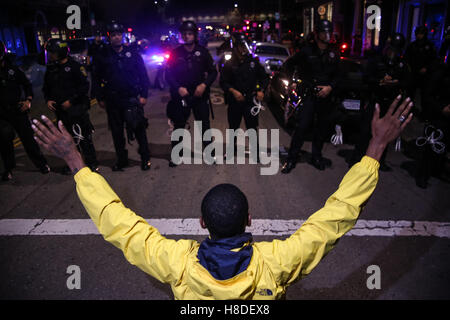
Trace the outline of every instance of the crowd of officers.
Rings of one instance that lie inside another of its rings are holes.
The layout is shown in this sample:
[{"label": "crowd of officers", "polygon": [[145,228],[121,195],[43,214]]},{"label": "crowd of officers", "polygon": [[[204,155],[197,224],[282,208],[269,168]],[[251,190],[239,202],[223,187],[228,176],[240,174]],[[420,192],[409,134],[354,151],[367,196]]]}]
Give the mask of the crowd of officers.
[{"label": "crowd of officers", "polygon": [[[136,140],[143,170],[151,169],[150,154],[146,132],[148,124],[143,107],[147,102],[150,83],[142,57],[135,47],[123,44],[123,26],[113,21],[108,27],[109,44],[104,44],[99,36],[89,50],[91,62],[92,82],[91,94],[86,68],[70,58],[66,41],[51,38],[45,45],[46,69],[43,88],[44,97],[48,107],[72,134],[88,166],[94,171],[98,171],[98,162],[92,136],[94,129],[89,117],[90,96],[96,98],[99,106],[106,112],[116,154],[113,171],[123,171],[129,164],[126,144]],[[397,33],[391,36],[382,52],[369,57],[364,78],[369,87],[368,93],[362,102],[360,132],[350,164],[357,162],[364,155],[371,136],[371,121],[375,106],[379,103],[382,115],[386,112],[391,101],[399,94],[415,98],[416,89],[420,89],[421,107],[420,117],[434,130],[443,133],[442,141],[448,144],[450,107],[449,86],[450,81],[448,64],[442,65],[432,42],[427,39],[427,28],[422,26],[415,29],[416,40],[406,47],[404,35]],[[331,44],[332,24],[326,20],[320,20],[311,38],[283,67],[290,76],[298,70],[305,86],[311,88],[295,115],[296,123],[287,157],[281,172],[288,175],[294,168],[307,133],[313,127],[311,164],[319,170],[325,170],[332,162],[322,156],[322,149],[330,131],[334,104],[331,99],[340,86],[340,51]],[[166,66],[166,79],[170,87],[170,100],[167,106],[167,115],[175,129],[185,128],[192,109],[195,120],[202,121],[202,133],[209,129],[212,110],[209,88],[219,75],[209,51],[198,43],[198,29],[193,21],[184,21],[179,29],[184,43],[172,51]],[[6,48],[0,44],[0,151],[5,168],[2,180],[10,180],[15,166],[13,140],[15,130],[34,165],[44,174],[51,170],[34,139],[28,115],[33,95],[31,85],[24,73],[6,58]],[[228,124],[230,129],[238,129],[243,118],[247,129],[258,129],[258,115],[253,112],[255,105],[263,101],[269,78],[260,64],[251,54],[244,35],[234,34],[231,41],[232,57],[222,68],[219,81],[228,105]],[[425,187],[432,170],[444,164],[446,156],[436,152],[431,142],[422,147],[416,178],[417,186]],[[385,161],[386,153],[381,162],[381,170],[390,170]],[[169,167],[176,167],[175,163],[169,161]],[[171,141],[173,147],[180,141]]]}]

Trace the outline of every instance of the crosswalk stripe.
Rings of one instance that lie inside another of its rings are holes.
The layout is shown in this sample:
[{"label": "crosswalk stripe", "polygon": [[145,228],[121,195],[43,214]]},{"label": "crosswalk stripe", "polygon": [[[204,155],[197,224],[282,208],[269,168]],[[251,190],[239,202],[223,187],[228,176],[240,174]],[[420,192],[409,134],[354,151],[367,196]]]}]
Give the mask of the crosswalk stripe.
[{"label": "crosswalk stripe", "polygon": [[[89,219],[0,219],[0,236],[19,236],[34,235],[38,236],[53,235],[97,235],[99,233],[93,222]],[[414,221],[399,220],[395,221],[371,220],[359,220],[353,228],[345,235],[350,236],[371,236],[386,237],[409,236],[418,236],[446,238],[450,238],[450,222]],[[251,232],[254,236],[284,236],[292,234],[303,224],[304,220],[292,220],[252,219],[252,226],[247,228],[247,232]],[[158,229],[162,235],[208,235],[207,230],[201,228],[198,219],[194,218],[180,219],[148,219],[147,221]]]}]

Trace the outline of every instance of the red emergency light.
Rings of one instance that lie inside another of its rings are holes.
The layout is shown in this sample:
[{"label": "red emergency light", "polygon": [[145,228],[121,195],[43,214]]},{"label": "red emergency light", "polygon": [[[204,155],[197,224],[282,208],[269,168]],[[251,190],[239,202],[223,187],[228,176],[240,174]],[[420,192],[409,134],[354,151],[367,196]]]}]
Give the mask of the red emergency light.
[{"label": "red emergency light", "polygon": [[128,28],[127,30],[130,34],[133,30],[132,28]]}]

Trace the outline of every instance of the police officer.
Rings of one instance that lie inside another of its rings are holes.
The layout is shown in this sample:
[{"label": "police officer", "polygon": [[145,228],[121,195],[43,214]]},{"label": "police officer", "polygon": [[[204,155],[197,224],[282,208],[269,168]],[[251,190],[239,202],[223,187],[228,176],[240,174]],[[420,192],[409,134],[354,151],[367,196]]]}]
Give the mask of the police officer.
[{"label": "police officer", "polygon": [[327,20],[320,20],[314,33],[314,41],[304,47],[290,59],[286,62],[283,68],[291,75],[296,68],[298,70],[304,86],[315,88],[317,90],[310,90],[311,94],[306,97],[296,117],[297,119],[296,126],[293,133],[287,161],[283,164],[282,173],[288,174],[296,165],[297,158],[308,130],[312,125],[317,114],[318,123],[314,127],[312,146],[312,154],[311,163],[317,170],[323,170],[327,167],[331,166],[331,160],[322,157],[322,152],[323,145],[330,128],[330,116],[333,106],[331,98],[332,92],[336,87],[338,83],[338,73],[340,57],[338,51],[330,45],[330,41],[332,30],[332,24]]},{"label": "police officer", "polygon": [[88,63],[87,63],[89,67],[92,67],[93,63],[93,62],[96,58],[97,55],[102,52],[105,46],[105,44],[103,40],[102,34],[100,30],[96,30],[94,41],[90,45],[88,49]]},{"label": "police officer", "polygon": [[243,117],[247,129],[253,129],[257,130],[258,124],[259,109],[255,108],[255,101],[262,102],[264,97],[264,91],[268,84],[268,77],[264,69],[257,60],[250,55],[250,50],[243,34],[234,34],[232,37],[232,50],[233,48],[232,58],[226,62],[221,72],[220,80],[220,84],[225,94],[228,105],[228,120],[230,129],[235,130],[239,128]]},{"label": "police officer", "polygon": [[410,65],[412,73],[411,72],[412,79],[408,92],[409,95],[414,98],[417,89],[420,88],[421,100],[421,118],[426,119],[429,117],[428,108],[429,104],[428,101],[430,97],[430,90],[429,81],[433,64],[437,61],[437,52],[432,42],[427,38],[428,30],[426,26],[418,26],[415,31],[416,40],[408,45],[404,55],[406,62]]},{"label": "police officer", "polygon": [[[194,114],[195,120],[202,122],[202,137],[204,132],[210,128],[210,110],[211,106],[209,97],[210,91],[210,87],[217,77],[217,72],[212,58],[208,50],[204,47],[198,44],[198,29],[196,25],[193,21],[184,21],[181,25],[179,29],[184,43],[173,50],[167,63],[166,75],[166,79],[170,87],[171,100],[167,106],[167,115],[174,125],[174,130],[184,128],[192,110]],[[173,162],[169,160],[169,167],[176,167]],[[178,143],[177,141],[172,141],[172,147]]]},{"label": "police officer", "polygon": [[151,169],[150,154],[146,132],[148,122],[144,115],[144,107],[147,101],[149,86],[149,78],[142,58],[135,48],[123,45],[123,26],[113,21],[108,27],[108,34],[110,42],[97,57],[97,61],[94,61],[93,76],[95,80],[94,96],[96,96],[99,106],[106,109],[117,158],[116,164],[112,167],[112,171],[121,171],[129,165],[128,152],[125,147],[126,143],[124,129],[126,128],[129,143],[136,139],[139,146],[138,151],[141,158],[141,169],[145,171]]},{"label": "police officer", "polygon": [[[49,109],[55,113],[58,121],[61,120],[73,137],[85,159],[87,165],[94,171],[98,171],[98,163],[92,138],[93,126],[90,120],[88,111],[90,107],[90,103],[88,95],[89,87],[89,82],[87,78],[87,73],[84,67],[75,61],[68,55],[69,51],[67,42],[60,39],[52,39],[46,44],[47,68],[44,78],[43,93]],[[68,167],[65,167],[63,172],[68,174]]]},{"label": "police officer", "polygon": [[[33,97],[32,86],[23,72],[8,59],[7,55],[6,46],[0,40],[0,154],[4,164],[4,172],[1,179],[5,181],[12,179],[12,170],[15,166],[14,146],[13,141],[16,131],[24,147],[27,154],[35,166],[44,174],[51,171],[38,145],[33,137],[34,133],[31,127],[28,115]],[[22,97],[22,92],[24,92],[24,100]]]},{"label": "police officer", "polygon": [[[368,102],[361,109],[360,133],[353,153],[348,165],[350,166],[359,161],[365,153],[371,137],[371,123],[376,103],[380,104],[380,117],[384,116],[393,100],[400,94],[406,96],[410,77],[410,69],[408,64],[402,57],[403,50],[405,43],[405,39],[402,33],[396,33],[388,38],[387,43],[382,54],[374,53],[368,60],[367,67],[364,71],[364,80],[368,85],[370,94],[367,98]],[[380,161],[380,170],[385,171],[390,171],[391,169],[385,162],[387,151],[386,149]]]},{"label": "police officer", "polygon": [[429,103],[429,121],[425,124],[423,134],[416,141],[419,152],[417,167],[415,174],[415,181],[417,186],[424,189],[428,187],[428,181],[431,175],[443,178],[445,170],[446,155],[450,147],[450,64],[448,60],[445,64],[440,64],[438,70],[433,73],[430,80],[430,87],[431,87]]}]

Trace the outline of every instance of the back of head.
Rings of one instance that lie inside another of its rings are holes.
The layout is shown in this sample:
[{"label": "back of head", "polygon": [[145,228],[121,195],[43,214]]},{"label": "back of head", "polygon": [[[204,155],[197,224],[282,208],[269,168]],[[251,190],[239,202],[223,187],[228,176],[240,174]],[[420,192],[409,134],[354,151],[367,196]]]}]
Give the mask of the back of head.
[{"label": "back of head", "polygon": [[242,56],[249,54],[250,52],[251,51],[247,42],[247,39],[245,35],[240,33],[233,33],[231,37],[231,41],[230,43],[234,53],[238,54]]},{"label": "back of head", "polygon": [[57,56],[57,60],[61,60],[67,57],[68,57],[69,51],[69,47],[67,41],[57,38],[53,38],[49,40],[48,41],[45,47],[46,53],[46,61],[48,64],[48,57],[47,52],[49,52],[56,55]]},{"label": "back of head", "polygon": [[181,33],[189,31],[194,33],[197,37],[198,33],[198,29],[197,26],[194,21],[186,20],[187,21],[183,21],[179,28],[179,32]]},{"label": "back of head", "polygon": [[217,239],[231,237],[243,233],[248,221],[248,202],[244,193],[238,188],[231,184],[221,184],[212,188],[204,197],[201,206],[202,218],[212,238]]},{"label": "back of head", "polygon": [[426,38],[428,33],[428,28],[426,26],[422,25],[415,28],[415,33],[416,37],[420,34],[422,34],[424,38]]},{"label": "back of head", "polygon": [[387,48],[388,48],[392,49],[395,53],[400,54],[403,50],[405,43],[405,38],[403,34],[399,33],[396,33],[394,34],[388,38],[387,44]]},{"label": "back of head", "polygon": [[124,31],[124,27],[120,24],[117,22],[113,20],[108,24],[106,28],[107,30],[107,35],[110,36],[111,36],[112,33],[123,33]]}]

